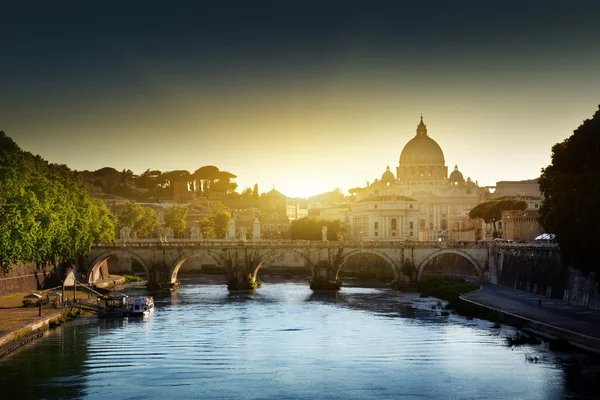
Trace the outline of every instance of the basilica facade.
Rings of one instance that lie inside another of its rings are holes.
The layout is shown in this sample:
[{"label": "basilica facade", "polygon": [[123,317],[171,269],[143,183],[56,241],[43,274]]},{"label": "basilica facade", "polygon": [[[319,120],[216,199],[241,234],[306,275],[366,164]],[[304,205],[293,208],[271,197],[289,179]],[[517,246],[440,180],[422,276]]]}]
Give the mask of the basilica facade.
[{"label": "basilica facade", "polygon": [[349,234],[353,239],[370,240],[477,240],[478,232],[481,228],[477,222],[468,218],[469,211],[478,204],[487,200],[489,194],[487,189],[481,187],[469,178],[465,179],[456,165],[449,176],[442,149],[428,134],[427,128],[422,117],[414,136],[404,147],[401,153],[395,176],[389,166],[380,178],[364,187],[353,189],[356,200],[352,205],[347,217],[350,227]]}]

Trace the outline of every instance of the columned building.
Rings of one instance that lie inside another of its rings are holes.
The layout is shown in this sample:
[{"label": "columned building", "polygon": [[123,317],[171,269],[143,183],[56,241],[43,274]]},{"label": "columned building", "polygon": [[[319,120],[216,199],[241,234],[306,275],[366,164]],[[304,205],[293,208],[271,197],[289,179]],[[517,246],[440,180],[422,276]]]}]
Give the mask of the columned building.
[{"label": "columned building", "polygon": [[[422,116],[414,137],[402,149],[395,176],[388,165],[381,178],[362,188],[354,189],[357,206],[352,208],[349,218],[351,235],[356,239],[360,237],[358,226],[362,224],[365,218],[365,211],[357,205],[374,197],[387,199],[386,207],[401,210],[406,201],[414,207],[409,213],[417,211],[416,222],[413,231],[414,235],[392,235],[392,230],[379,231],[377,238],[425,240],[446,240],[453,237],[451,231],[464,231],[467,227],[469,210],[487,199],[488,190],[479,186],[469,178],[465,179],[456,165],[449,176],[443,152],[438,143],[429,136]],[[373,208],[369,211],[370,219],[374,218],[380,212]],[[474,233],[472,240],[477,240]]]}]

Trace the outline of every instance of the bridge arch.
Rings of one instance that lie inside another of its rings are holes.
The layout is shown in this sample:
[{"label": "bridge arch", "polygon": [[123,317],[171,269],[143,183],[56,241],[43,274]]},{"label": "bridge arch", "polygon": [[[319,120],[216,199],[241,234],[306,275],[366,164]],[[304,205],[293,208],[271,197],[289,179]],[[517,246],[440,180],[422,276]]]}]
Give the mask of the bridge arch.
[{"label": "bridge arch", "polygon": [[168,276],[168,283],[175,284],[177,281],[177,276],[180,269],[183,264],[187,261],[195,256],[199,255],[203,255],[211,257],[216,263],[222,265],[223,263],[223,259],[222,255],[218,252],[213,250],[205,249],[198,250],[189,251],[177,259],[177,260],[170,268]]},{"label": "bridge arch", "polygon": [[265,263],[268,263],[281,256],[287,254],[291,254],[296,257],[303,259],[306,265],[310,266],[311,272],[314,272],[313,264],[310,259],[309,255],[308,255],[296,250],[283,248],[283,249],[270,250],[263,254],[257,261],[256,266],[253,267],[252,272],[252,276],[255,280],[261,267],[263,267]]},{"label": "bridge arch", "polygon": [[476,272],[478,280],[482,280],[483,276],[483,267],[478,263],[476,259],[466,252],[458,250],[452,249],[441,249],[431,254],[424,259],[419,265],[417,269],[417,281],[420,281],[424,270],[428,263],[433,259],[439,256],[446,254],[455,254],[462,257],[468,261],[474,268]]},{"label": "bridge arch", "polygon": [[150,269],[144,260],[140,257],[134,253],[126,250],[118,249],[110,250],[103,253],[94,258],[91,263],[88,264],[87,271],[88,276],[87,281],[88,284],[92,284],[95,275],[103,262],[107,261],[110,257],[114,257],[118,258],[125,255],[136,261],[141,265],[145,272],[148,280],[152,279],[151,278]]},{"label": "bridge arch", "polygon": [[394,275],[394,279],[397,279],[398,273],[398,269],[395,261],[388,255],[384,252],[374,249],[369,249],[359,248],[361,249],[356,249],[344,254],[342,260],[339,265],[335,273],[334,278],[337,279],[341,270],[348,260],[355,256],[362,254],[371,254],[377,256],[385,261],[392,270]]}]

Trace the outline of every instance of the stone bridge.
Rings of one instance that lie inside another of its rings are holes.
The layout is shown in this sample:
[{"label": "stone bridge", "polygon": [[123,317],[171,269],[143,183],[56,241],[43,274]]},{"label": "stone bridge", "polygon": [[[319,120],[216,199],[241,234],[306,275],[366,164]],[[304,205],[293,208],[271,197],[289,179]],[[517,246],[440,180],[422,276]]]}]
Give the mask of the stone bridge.
[{"label": "stone bridge", "polygon": [[[337,242],[317,241],[241,241],[211,240],[199,241],[182,240],[173,242],[145,241],[95,245],[82,261],[79,268],[80,273],[86,273],[88,282],[92,284],[98,277],[98,270],[112,257],[117,258],[123,270],[131,270],[132,260],[137,261],[147,274],[149,287],[172,287],[177,285],[177,275],[182,265],[191,258],[198,256],[212,258],[216,264],[226,268],[230,288],[237,289],[252,288],[262,266],[279,257],[290,256],[312,271],[313,278],[331,282],[338,281],[338,275],[348,260],[358,255],[365,254],[375,255],[384,261],[392,270],[397,283],[408,282],[414,279],[419,281],[427,265],[436,257],[447,254],[455,254],[467,260],[473,268],[473,274],[481,281],[496,284],[501,271],[502,249],[508,246],[519,246],[484,242],[422,242],[400,241],[341,241]],[[416,269],[412,277],[405,276],[402,271],[402,266],[408,259]],[[549,245],[527,246],[536,251]]]}]

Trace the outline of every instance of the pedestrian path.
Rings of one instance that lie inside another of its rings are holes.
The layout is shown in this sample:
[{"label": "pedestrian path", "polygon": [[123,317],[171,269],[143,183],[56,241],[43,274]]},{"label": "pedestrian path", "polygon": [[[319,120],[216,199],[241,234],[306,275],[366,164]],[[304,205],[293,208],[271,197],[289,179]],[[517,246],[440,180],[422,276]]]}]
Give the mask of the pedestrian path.
[{"label": "pedestrian path", "polygon": [[516,315],[559,328],[600,339],[600,311],[593,310],[585,307],[575,306],[560,300],[515,290],[500,286],[488,284],[483,284],[481,290],[462,295],[463,298]]}]

